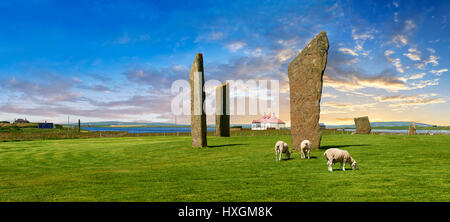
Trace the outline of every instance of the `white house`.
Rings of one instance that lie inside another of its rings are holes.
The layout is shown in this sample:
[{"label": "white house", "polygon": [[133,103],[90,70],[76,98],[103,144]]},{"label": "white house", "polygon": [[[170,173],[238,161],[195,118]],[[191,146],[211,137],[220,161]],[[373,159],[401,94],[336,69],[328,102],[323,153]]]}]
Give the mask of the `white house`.
[{"label": "white house", "polygon": [[285,122],[281,120],[273,115],[264,115],[264,116],[257,120],[253,120],[252,123],[252,130],[266,130],[267,128],[271,128],[278,129],[285,128],[286,126]]}]

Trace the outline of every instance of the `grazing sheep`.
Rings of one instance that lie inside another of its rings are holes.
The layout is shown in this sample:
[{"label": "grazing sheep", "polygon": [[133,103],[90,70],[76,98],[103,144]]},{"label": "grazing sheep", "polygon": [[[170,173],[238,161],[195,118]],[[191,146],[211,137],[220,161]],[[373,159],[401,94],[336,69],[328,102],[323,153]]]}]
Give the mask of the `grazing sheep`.
[{"label": "grazing sheep", "polygon": [[308,159],[310,159],[311,143],[309,140],[303,140],[300,145],[301,157],[303,159],[305,159],[306,155],[308,156]]},{"label": "grazing sheep", "polygon": [[290,154],[291,154],[288,147],[288,144],[282,141],[278,141],[275,145],[275,149],[276,159],[278,161],[280,161],[282,156],[282,153],[285,153],[285,160],[286,158],[288,159],[290,158]]},{"label": "grazing sheep", "polygon": [[348,151],[339,149],[337,148],[330,148],[325,151],[324,154],[327,160],[328,169],[331,173],[333,171],[332,168],[332,164],[339,162],[341,166],[343,171],[345,171],[345,164],[346,162],[350,163],[353,170],[356,169],[356,162],[350,155]]}]

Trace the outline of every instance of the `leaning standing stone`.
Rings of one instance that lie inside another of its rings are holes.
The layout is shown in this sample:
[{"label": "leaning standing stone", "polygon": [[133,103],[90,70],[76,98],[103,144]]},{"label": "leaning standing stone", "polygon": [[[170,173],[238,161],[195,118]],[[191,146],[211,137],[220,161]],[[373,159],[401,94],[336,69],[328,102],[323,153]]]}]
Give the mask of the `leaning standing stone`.
[{"label": "leaning standing stone", "polygon": [[371,127],[370,122],[368,116],[363,116],[365,117],[358,117],[354,118],[355,126],[356,126],[356,130],[355,134],[370,134],[371,130]]},{"label": "leaning standing stone", "polygon": [[325,70],[327,62],[327,54],[329,47],[328,39],[325,31],[322,31],[303,49],[289,65],[288,70],[290,93],[290,113],[291,123],[292,145],[293,149],[299,149],[301,141],[308,140],[312,143],[312,148],[319,149],[321,138],[321,133],[319,124],[320,112],[320,103],[322,91],[323,79],[323,74]]},{"label": "leaning standing stone", "polygon": [[204,77],[203,58],[201,53],[197,53],[191,68],[190,73],[191,102],[191,127],[192,143],[192,147],[207,147],[207,141],[206,134],[207,136],[206,114],[204,108],[205,93],[204,90]]}]

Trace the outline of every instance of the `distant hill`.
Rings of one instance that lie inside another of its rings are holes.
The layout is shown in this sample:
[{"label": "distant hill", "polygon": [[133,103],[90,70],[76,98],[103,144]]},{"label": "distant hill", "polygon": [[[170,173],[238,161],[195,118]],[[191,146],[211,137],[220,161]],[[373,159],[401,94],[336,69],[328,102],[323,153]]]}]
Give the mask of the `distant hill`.
[{"label": "distant hill", "polygon": [[[411,122],[400,121],[396,121],[394,122],[371,122],[371,126],[374,127],[394,127],[405,126],[409,126]],[[328,128],[353,128],[356,126],[353,124],[351,125],[327,125]],[[433,125],[421,123],[416,123],[415,122],[416,126],[429,127],[433,126]]]},{"label": "distant hill", "polygon": [[[100,126],[104,127],[111,126],[117,126],[115,127],[122,125],[125,127],[130,126],[137,125],[145,127],[190,127],[190,125],[186,124],[176,124],[170,123],[154,122],[150,123],[142,122],[131,122],[111,121],[103,121],[99,122],[81,122],[81,126],[86,127],[90,126],[91,127]],[[251,124],[231,124],[231,126],[241,126],[244,128],[251,128]],[[62,125],[78,126],[78,123],[72,123],[70,124],[64,124]],[[207,127],[210,128],[214,128],[216,124],[208,124]]]},{"label": "distant hill", "polygon": [[[153,123],[135,122],[130,122],[112,121],[104,121],[100,122],[81,122],[81,126],[93,126],[91,127],[98,126],[110,126],[114,125],[115,126],[122,125],[126,127],[126,126],[133,125],[138,125],[150,127],[189,127],[189,125],[175,124],[171,123],[151,122]],[[69,125],[76,126],[79,124],[77,123],[72,123]]]},{"label": "distant hill", "polygon": [[[170,123],[154,122],[150,123],[142,122],[132,122],[110,121],[103,121],[101,122],[82,122],[81,125],[85,127],[88,126],[94,127],[95,126],[115,126],[122,125],[125,127],[129,125],[138,125],[148,127],[191,127],[187,124],[176,124]],[[371,122],[371,127],[392,127],[409,126],[411,122],[399,121],[393,121],[391,122]],[[356,126],[353,124],[351,125],[325,125],[329,128],[353,128]],[[244,128],[251,128],[251,124],[231,124],[231,126],[241,126]],[[422,123],[416,123],[416,126],[427,127],[432,127],[433,125]],[[76,126],[79,124],[77,123],[72,123],[68,125]],[[208,127],[215,127],[215,124],[209,124]],[[68,124],[63,124],[66,125]]]}]

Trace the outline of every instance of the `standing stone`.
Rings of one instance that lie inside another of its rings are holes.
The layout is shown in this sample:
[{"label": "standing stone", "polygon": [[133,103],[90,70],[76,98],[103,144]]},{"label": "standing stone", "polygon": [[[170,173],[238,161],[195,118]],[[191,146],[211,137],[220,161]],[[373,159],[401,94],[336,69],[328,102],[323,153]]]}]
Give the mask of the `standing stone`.
[{"label": "standing stone", "polygon": [[229,137],[230,135],[230,125],[229,104],[229,87],[227,83],[224,83],[216,88],[216,136],[223,137]]},{"label": "standing stone", "polygon": [[300,143],[304,140],[309,140],[312,144],[312,148],[316,149],[320,148],[321,134],[319,123],[320,113],[320,103],[322,91],[323,79],[323,75],[327,62],[327,54],[329,47],[328,39],[325,31],[322,31],[303,49],[289,65],[288,70],[290,93],[290,115],[291,123],[292,145],[293,149],[299,149]]},{"label": "standing stone", "polygon": [[414,122],[412,122],[409,127],[408,134],[409,135],[416,135],[416,127]]},{"label": "standing stone", "polygon": [[197,53],[192,65],[190,72],[191,103],[191,129],[192,143],[192,147],[207,147],[207,135],[206,114],[204,108],[205,93],[204,90],[204,78],[203,57],[201,53]]},{"label": "standing stone", "polygon": [[354,118],[354,120],[356,128],[355,134],[370,134],[371,132],[371,127],[370,122],[368,116],[363,116],[365,117],[358,117]]}]

